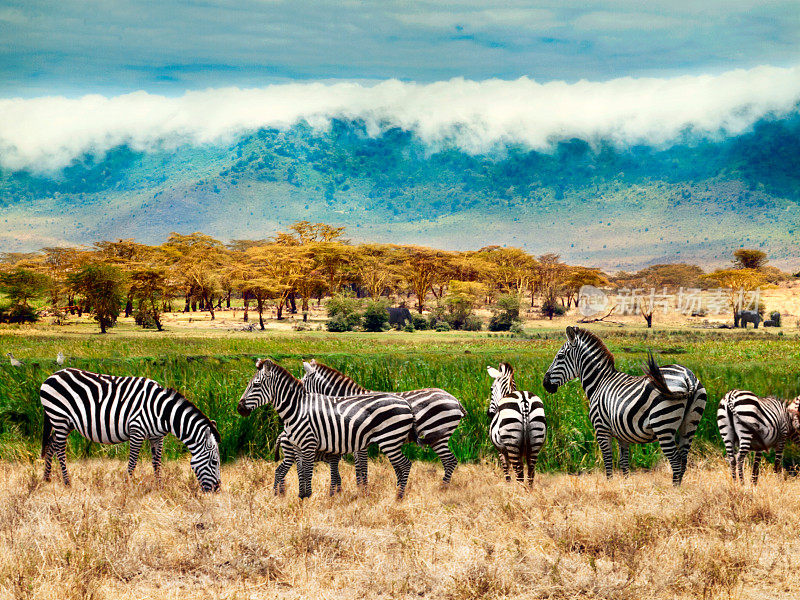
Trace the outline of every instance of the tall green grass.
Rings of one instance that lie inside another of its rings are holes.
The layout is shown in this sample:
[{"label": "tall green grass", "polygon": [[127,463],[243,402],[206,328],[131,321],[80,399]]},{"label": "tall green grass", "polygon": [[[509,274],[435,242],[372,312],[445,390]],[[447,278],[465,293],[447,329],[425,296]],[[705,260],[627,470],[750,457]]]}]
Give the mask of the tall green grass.
[{"label": "tall green grass", "polygon": [[[491,382],[485,367],[506,359],[514,365],[518,387],[538,394],[544,400],[548,422],[548,437],[539,461],[539,470],[577,472],[597,467],[601,462],[590,421],[586,399],[578,382],[571,382],[552,395],[542,390],[542,376],[563,340],[561,332],[549,332],[528,340],[469,335],[431,335],[403,334],[363,335],[293,334],[224,337],[135,335],[101,336],[76,335],[58,338],[34,331],[0,335],[3,355],[8,347],[27,363],[22,369],[0,364],[0,459],[31,458],[39,454],[42,416],[38,395],[39,386],[57,367],[53,358],[60,348],[67,354],[70,366],[103,373],[149,377],[182,392],[217,422],[222,435],[221,454],[226,461],[241,455],[270,458],[281,423],[270,408],[259,409],[246,419],[235,413],[238,400],[254,371],[253,358],[270,355],[299,376],[302,359],[314,357],[345,372],[368,389],[391,391],[440,386],[459,398],[467,413],[451,440],[451,447],[460,461],[473,461],[496,454],[488,439],[486,411]],[[660,364],[679,362],[694,370],[709,392],[709,402],[698,432],[698,447],[714,452],[721,451],[714,414],[720,397],[731,388],[749,389],[757,393],[792,397],[800,393],[800,343],[795,337],[733,336],[705,335],[694,332],[625,333],[600,332],[617,358],[617,368],[638,375],[647,348],[657,350]],[[73,456],[105,455],[127,456],[127,447],[91,444],[73,432],[68,449]],[[661,457],[656,444],[633,446],[633,466],[650,466]],[[414,459],[436,460],[431,450],[408,445],[406,452]],[[167,457],[177,457],[186,451],[180,443],[170,436],[164,449]]]}]

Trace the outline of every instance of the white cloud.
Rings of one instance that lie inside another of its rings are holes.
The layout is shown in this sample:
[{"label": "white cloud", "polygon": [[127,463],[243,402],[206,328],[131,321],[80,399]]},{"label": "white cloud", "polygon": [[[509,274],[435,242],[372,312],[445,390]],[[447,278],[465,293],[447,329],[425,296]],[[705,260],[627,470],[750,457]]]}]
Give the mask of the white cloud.
[{"label": "white cloud", "polygon": [[0,100],[0,164],[9,170],[30,169],[41,172],[59,169],[86,152],[102,153],[123,143],[142,150],[173,147],[179,144],[222,143],[260,127],[288,128],[302,119],[323,130],[332,118],[363,119],[373,136],[388,127],[400,127],[414,132],[431,147],[452,143],[469,152],[480,153],[506,143],[521,144],[534,149],[549,149],[555,140],[576,136],[590,141],[602,138],[623,146],[634,144],[666,145],[688,134],[711,137],[740,134],[766,115],[780,116],[796,110],[800,95],[800,68],[763,67],[738,70],[715,76],[684,76],[670,79],[624,78],[605,82],[539,83],[530,79],[473,81],[457,79],[429,84],[419,84],[388,80],[371,86],[352,83],[318,83],[277,85],[254,89],[223,88],[189,93],[174,98],[139,92],[113,97],[91,95],[76,99],[57,97]]}]

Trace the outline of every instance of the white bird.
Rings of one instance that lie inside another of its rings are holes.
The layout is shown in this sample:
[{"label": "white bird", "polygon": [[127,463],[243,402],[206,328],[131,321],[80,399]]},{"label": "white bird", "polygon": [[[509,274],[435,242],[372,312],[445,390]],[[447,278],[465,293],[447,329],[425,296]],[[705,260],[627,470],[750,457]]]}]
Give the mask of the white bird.
[{"label": "white bird", "polygon": [[56,361],[59,366],[64,364],[65,360],[65,359],[64,355],[62,351],[59,351],[57,354]]},{"label": "white bird", "polygon": [[10,359],[11,366],[18,367],[24,366],[22,362],[15,358],[11,352],[8,352],[7,355]]}]

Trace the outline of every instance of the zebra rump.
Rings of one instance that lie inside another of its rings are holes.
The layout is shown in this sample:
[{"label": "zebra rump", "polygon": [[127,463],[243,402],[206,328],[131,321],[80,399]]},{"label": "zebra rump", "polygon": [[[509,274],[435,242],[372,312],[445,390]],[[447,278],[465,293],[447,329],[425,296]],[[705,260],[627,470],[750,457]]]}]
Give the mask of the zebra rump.
[{"label": "zebra rump", "polygon": [[726,457],[730,467],[733,479],[744,482],[743,465],[750,450],[755,453],[752,470],[751,479],[754,485],[758,483],[760,465],[763,452],[775,449],[775,472],[781,472],[783,449],[789,440],[800,442],[798,411],[799,397],[788,404],[773,396],[762,398],[747,390],[731,390],[721,399],[717,412],[717,424],[726,449]]},{"label": "zebra rump", "polygon": [[491,441],[498,451],[505,474],[506,480],[510,480],[510,468],[514,469],[518,481],[524,481],[523,456],[528,465],[528,484],[532,483],[539,453],[545,441],[547,426],[544,404],[539,397],[529,392],[517,391],[511,364],[503,362],[498,370],[488,366],[488,371],[493,380],[489,406],[487,413],[490,423],[489,431]]}]

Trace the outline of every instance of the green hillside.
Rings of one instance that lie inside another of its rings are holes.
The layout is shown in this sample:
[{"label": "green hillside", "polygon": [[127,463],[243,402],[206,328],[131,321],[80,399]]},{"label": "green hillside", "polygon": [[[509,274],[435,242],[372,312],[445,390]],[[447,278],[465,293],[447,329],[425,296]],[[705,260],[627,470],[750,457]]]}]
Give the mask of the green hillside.
[{"label": "green hillside", "polygon": [[346,225],[352,239],[421,243],[451,248],[475,248],[490,244],[519,245],[534,253],[557,251],[570,261],[597,264],[611,269],[673,259],[710,263],[726,261],[732,247],[743,245],[765,248],[777,265],[793,266],[800,257],[795,235],[800,219],[800,117],[760,123],[748,134],[723,140],[694,141],[687,131],[687,142],[660,149],[647,147],[617,149],[601,141],[563,140],[546,153],[515,147],[499,148],[487,155],[471,155],[452,147],[429,148],[409,132],[391,128],[378,137],[369,137],[362,123],[334,121],[326,132],[301,124],[286,131],[260,130],[227,145],[179,148],[174,151],[143,152],[120,146],[102,157],[86,156],[59,173],[46,175],[24,172],[0,172],[0,250],[33,250],[46,245],[90,242],[102,238],[131,237],[157,243],[170,232],[200,230],[224,239],[265,237],[294,220],[307,219]]}]

